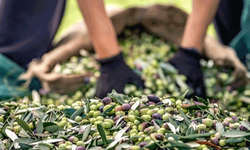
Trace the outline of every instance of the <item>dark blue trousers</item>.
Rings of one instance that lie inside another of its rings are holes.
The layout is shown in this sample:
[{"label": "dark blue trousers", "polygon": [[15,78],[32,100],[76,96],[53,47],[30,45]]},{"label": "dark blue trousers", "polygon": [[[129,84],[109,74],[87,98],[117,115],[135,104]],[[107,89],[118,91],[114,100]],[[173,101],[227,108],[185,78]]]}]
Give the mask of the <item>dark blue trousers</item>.
[{"label": "dark blue trousers", "polygon": [[29,62],[34,58],[41,58],[44,53],[48,52],[51,48],[51,43],[56,33],[62,19],[65,6],[65,0],[0,0],[0,52],[24,68],[27,69]]}]

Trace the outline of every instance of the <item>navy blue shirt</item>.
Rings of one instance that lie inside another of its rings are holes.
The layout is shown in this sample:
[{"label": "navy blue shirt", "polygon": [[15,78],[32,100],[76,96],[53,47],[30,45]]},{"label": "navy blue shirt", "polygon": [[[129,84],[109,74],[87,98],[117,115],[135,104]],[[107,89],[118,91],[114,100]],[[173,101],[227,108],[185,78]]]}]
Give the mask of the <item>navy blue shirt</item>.
[{"label": "navy blue shirt", "polygon": [[41,58],[42,55],[50,50],[51,44],[52,41],[60,24],[64,11],[66,0],[0,0],[0,52],[21,66],[26,69],[33,58]]}]

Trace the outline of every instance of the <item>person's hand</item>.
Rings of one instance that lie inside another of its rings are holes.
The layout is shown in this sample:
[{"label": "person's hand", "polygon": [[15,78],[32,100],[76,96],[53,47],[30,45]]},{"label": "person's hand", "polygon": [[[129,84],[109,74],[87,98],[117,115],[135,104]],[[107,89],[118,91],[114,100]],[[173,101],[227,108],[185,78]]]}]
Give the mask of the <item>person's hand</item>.
[{"label": "person's hand", "polygon": [[234,81],[232,82],[231,86],[233,90],[236,90],[243,87],[247,84],[247,78],[246,76],[247,70],[243,63],[239,60],[235,51],[235,50],[228,46],[223,45],[217,40],[209,36],[206,36],[205,41],[204,55],[208,58],[214,61],[215,65],[223,67],[227,67],[232,68],[234,69],[232,75],[234,77]]},{"label": "person's hand", "polygon": [[50,67],[42,62],[36,61],[32,61],[29,65],[28,71],[23,75],[19,78],[26,79],[27,81],[28,82],[24,84],[28,84],[29,83],[31,78],[38,78],[41,83],[43,89],[44,89],[47,91],[52,91],[61,94],[70,93],[75,91],[84,84],[85,84],[85,78],[87,78],[92,75],[91,74],[91,73],[74,74],[70,75],[65,75],[49,71],[52,69]]},{"label": "person's hand", "polygon": [[189,49],[179,48],[179,50],[178,50],[173,58],[169,60],[169,63],[176,67],[179,72],[179,74],[182,74],[186,76],[187,78],[187,83],[190,89],[191,87],[194,91],[193,95],[188,95],[191,96],[196,96],[204,98],[206,98],[206,94],[203,77],[202,69],[200,64],[200,60],[202,57],[197,50],[193,49]]},{"label": "person's hand", "polygon": [[124,93],[124,88],[126,84],[134,84],[138,87],[143,88],[143,82],[140,78],[140,77],[135,74],[126,64],[123,59],[122,53],[119,53],[118,55],[108,59],[102,60],[98,60],[98,61],[101,65],[101,66],[100,70],[101,74],[98,80],[97,87],[96,95],[98,98],[102,98],[104,97],[114,89],[116,92],[120,93]]},{"label": "person's hand", "polygon": [[20,75],[19,78],[20,81],[25,81],[22,85],[22,86],[27,87],[29,87],[29,83],[30,85],[32,79],[39,76],[43,76],[44,74],[49,73],[52,67],[50,64],[53,64],[48,62],[50,61],[43,61],[35,59],[33,59],[29,64],[28,69],[25,73]]}]

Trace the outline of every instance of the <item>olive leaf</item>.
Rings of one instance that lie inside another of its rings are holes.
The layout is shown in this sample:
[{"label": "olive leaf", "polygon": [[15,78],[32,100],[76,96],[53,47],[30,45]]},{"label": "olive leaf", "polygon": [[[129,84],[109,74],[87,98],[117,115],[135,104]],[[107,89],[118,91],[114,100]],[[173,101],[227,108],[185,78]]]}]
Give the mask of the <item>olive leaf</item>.
[{"label": "olive leaf", "polygon": [[222,134],[226,131],[224,131],[224,125],[223,127],[222,123],[218,122],[216,124],[216,131],[220,133],[221,134]]},{"label": "olive leaf", "polygon": [[89,113],[90,107],[90,99],[88,99],[87,98],[86,103],[83,107],[84,107],[85,114]]},{"label": "olive leaf", "polygon": [[134,110],[132,111],[136,110],[136,109],[140,104],[140,100],[138,100],[135,102],[136,103],[132,105],[131,110]]},{"label": "olive leaf", "polygon": [[83,107],[79,109],[74,112],[70,118],[70,119],[74,120],[76,116],[80,116],[83,112],[84,111],[84,107]]},{"label": "olive leaf", "polygon": [[43,119],[43,118],[45,115],[45,114],[42,109],[42,108],[35,110],[35,113],[34,113],[38,118]]},{"label": "olive leaf", "polygon": [[188,143],[184,143],[187,145],[191,147],[191,148],[195,148],[200,146],[201,144],[193,142],[186,142]]},{"label": "olive leaf", "polygon": [[27,124],[27,123],[22,120],[18,118],[16,118],[17,123],[26,131],[30,133],[31,134],[33,134],[31,130]]},{"label": "olive leaf", "polygon": [[[13,142],[18,139],[17,135],[13,132],[8,129],[5,129],[5,133]],[[14,145],[15,149],[19,149],[20,147],[20,145],[19,144],[15,142]]]},{"label": "olive leaf", "polygon": [[241,124],[242,125],[249,130],[250,130],[250,124],[248,122],[244,121],[242,121]]},{"label": "olive leaf", "polygon": [[101,150],[102,148],[103,147],[95,146],[97,147],[92,147],[87,150]]},{"label": "olive leaf", "polygon": [[154,120],[158,125],[162,126],[164,123],[164,121],[163,120],[155,119]]},{"label": "olive leaf", "polygon": [[177,115],[173,117],[176,121],[180,121],[180,122],[184,120],[184,118],[180,116]]},{"label": "olive leaf", "polygon": [[182,94],[182,95],[178,97],[179,99],[183,100],[188,92],[190,91],[188,89],[187,91]]},{"label": "olive leaf", "polygon": [[190,106],[185,108],[185,109],[190,110],[199,110],[208,109],[209,107],[208,106],[200,105],[192,105]]},{"label": "olive leaf", "polygon": [[149,122],[137,116],[135,116],[137,120],[139,120],[141,122]]},{"label": "olive leaf", "polygon": [[64,131],[64,129],[63,129],[59,126],[56,124],[52,122],[44,122],[43,125],[44,129],[49,132]]},{"label": "olive leaf", "polygon": [[40,95],[36,90],[32,90],[32,100],[35,101],[40,102],[41,101],[40,96]]},{"label": "olive leaf", "polygon": [[152,120],[154,126],[157,132],[160,128],[160,126],[154,121],[156,120]]},{"label": "olive leaf", "polygon": [[121,137],[114,140],[114,141],[110,143],[106,149],[108,150],[109,149],[114,147],[115,146],[121,141],[126,138],[128,137]]},{"label": "olive leaf", "polygon": [[167,105],[170,106],[172,105],[172,101],[169,99],[164,99],[161,101],[165,104],[169,104]]},{"label": "olive leaf", "polygon": [[176,128],[178,127],[177,123],[171,118],[169,118],[170,123]]},{"label": "olive leaf", "polygon": [[176,134],[176,130],[175,126],[170,123],[167,123],[171,131],[175,134]]},{"label": "olive leaf", "polygon": [[239,138],[232,137],[234,138],[230,138],[224,141],[227,143],[237,143],[241,142],[245,140],[245,137],[237,137]]},{"label": "olive leaf", "polygon": [[70,108],[68,108],[61,111],[65,114],[65,116],[69,118],[73,115],[76,110],[77,109]]},{"label": "olive leaf", "polygon": [[227,131],[222,134],[223,135],[221,136],[234,138],[239,137],[245,137],[250,136],[250,133],[244,132],[245,131],[233,130],[229,130],[231,131]]},{"label": "olive leaf", "polygon": [[132,146],[126,143],[122,143],[120,144],[115,148],[116,150],[129,149],[130,146]]},{"label": "olive leaf", "polygon": [[116,126],[122,121],[124,117],[123,116],[119,118],[116,123]]},{"label": "olive leaf", "polygon": [[[176,81],[177,85],[181,88],[179,89],[183,89],[180,91],[185,91],[186,89],[185,96],[187,94],[189,90],[187,89],[189,88],[187,84],[186,83],[186,82],[182,81],[184,80],[181,80],[180,76],[178,76],[176,77]],[[186,97],[184,96],[185,97],[181,99],[183,99]]]},{"label": "olive leaf", "polygon": [[103,112],[101,115],[104,116],[104,117],[116,107],[115,103],[114,105],[113,105]]},{"label": "olive leaf", "polygon": [[20,146],[22,150],[27,150],[31,148],[32,148],[32,146],[28,144],[24,143],[19,143]]},{"label": "olive leaf", "polygon": [[124,100],[124,98],[122,94],[118,94],[115,90],[112,90],[112,92],[108,94],[108,98],[109,96],[112,100],[116,101],[121,104],[121,105],[125,103]]},{"label": "olive leaf", "polygon": [[85,140],[88,136],[91,130],[92,125],[91,124],[89,125],[85,128],[82,138],[82,141],[86,141]]},{"label": "olive leaf", "polygon": [[0,109],[0,114],[2,115],[6,113],[6,111],[1,108]]},{"label": "olive leaf", "polygon": [[184,150],[188,150],[192,148],[188,145],[187,144],[174,141],[169,142],[169,144],[171,145],[166,147],[171,149],[175,148]]},{"label": "olive leaf", "polygon": [[191,141],[196,139],[199,138],[210,137],[208,136],[212,135],[216,133],[214,132],[210,133],[199,134],[195,134],[184,136],[180,136],[179,139],[182,140],[186,140]]},{"label": "olive leaf", "polygon": [[4,150],[5,147],[4,144],[0,138],[0,149]]},{"label": "olive leaf", "polygon": [[186,132],[186,136],[190,135],[195,134],[195,131],[193,127],[189,127]]},{"label": "olive leaf", "polygon": [[162,69],[163,68],[158,68],[158,73],[160,78],[164,81],[163,83],[166,87],[168,84],[168,82],[166,78]]},{"label": "olive leaf", "polygon": [[49,145],[43,144],[37,144],[39,145],[35,145],[34,148],[35,149],[45,150],[49,150],[51,149],[47,146]]},{"label": "olive leaf", "polygon": [[103,128],[100,124],[97,124],[97,129],[105,146],[107,146],[108,143],[107,142],[106,136]]},{"label": "olive leaf", "polygon": [[56,121],[57,117],[54,111],[52,111],[51,113],[50,111],[50,116],[49,121],[53,122]]},{"label": "olive leaf", "polygon": [[160,63],[161,68],[168,74],[177,74],[178,72],[176,68],[172,65],[169,63]]},{"label": "olive leaf", "polygon": [[22,129],[19,133],[18,136],[21,137],[25,137],[30,138],[30,135]]},{"label": "olive leaf", "polygon": [[36,142],[30,143],[30,145],[44,144],[46,144],[55,143],[60,142],[64,140],[60,138],[56,139],[50,139]]},{"label": "olive leaf", "polygon": [[26,116],[25,114],[22,118],[24,122],[30,122],[28,121],[32,118],[33,114],[34,113],[30,112],[28,114],[28,111]]},{"label": "olive leaf", "polygon": [[46,107],[44,106],[39,106],[41,107],[30,108],[18,110],[14,113],[17,114],[19,114],[30,111],[35,111],[39,109]]},{"label": "olive leaf", "polygon": [[123,135],[129,128],[129,126],[128,126],[124,128],[117,132],[117,133],[114,138],[115,140],[120,139]]},{"label": "olive leaf", "polygon": [[206,105],[207,107],[209,103],[209,101],[197,96],[196,95],[197,100],[202,103]]}]

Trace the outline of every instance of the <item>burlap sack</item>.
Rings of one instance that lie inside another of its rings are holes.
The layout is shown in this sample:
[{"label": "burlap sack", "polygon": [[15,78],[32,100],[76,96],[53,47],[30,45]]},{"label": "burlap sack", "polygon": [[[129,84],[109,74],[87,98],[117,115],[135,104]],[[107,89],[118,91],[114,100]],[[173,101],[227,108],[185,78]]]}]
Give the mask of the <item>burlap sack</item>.
[{"label": "burlap sack", "polygon": [[[112,21],[117,35],[120,35],[125,29],[133,27],[140,26],[145,31],[151,34],[161,37],[167,41],[180,45],[186,22],[188,17],[187,13],[176,7],[171,5],[152,5],[145,7],[135,7],[129,8],[124,10],[118,7],[109,7],[106,9],[108,14]],[[60,56],[63,60],[67,60],[72,56],[77,54],[82,49],[86,50],[91,51],[93,47],[89,38],[86,26],[83,21],[73,25],[72,27],[63,34],[61,40],[57,44],[57,48],[51,52],[46,55],[53,55]],[[235,53],[231,48],[222,45],[217,41],[211,37],[207,36],[204,42],[204,55],[210,59],[214,60],[215,64],[223,66],[228,66],[234,68],[235,70],[234,74],[236,83],[238,84],[238,78],[242,81],[245,77],[246,69],[244,65],[240,62]],[[75,84],[74,80],[72,79],[72,84]],[[45,80],[43,86],[47,81]],[[50,90],[52,88],[46,87]]]}]

